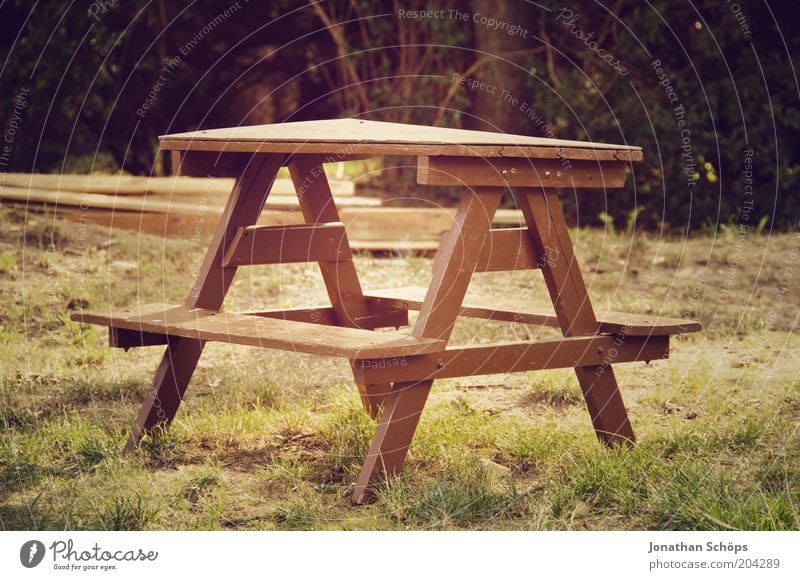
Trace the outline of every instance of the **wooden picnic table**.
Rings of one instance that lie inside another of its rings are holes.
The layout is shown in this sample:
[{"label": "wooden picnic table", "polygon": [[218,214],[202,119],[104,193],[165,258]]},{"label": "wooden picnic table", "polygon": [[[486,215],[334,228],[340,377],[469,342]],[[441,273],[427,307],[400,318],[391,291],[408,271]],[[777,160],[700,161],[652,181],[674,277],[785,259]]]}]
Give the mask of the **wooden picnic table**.
[{"label": "wooden picnic table", "polygon": [[[598,438],[607,445],[633,444],[634,436],[611,364],[667,358],[671,334],[699,331],[701,325],[690,321],[611,312],[598,316],[592,307],[555,190],[559,188],[623,188],[628,165],[643,158],[639,147],[561,140],[350,119],[337,119],[210,130],[162,136],[160,147],[171,152],[173,168],[179,175],[237,175],[235,184],[195,284],[183,305],[152,304],[124,309],[75,313],[73,320],[109,326],[111,346],[125,348],[159,344],[167,347],[127,443],[134,447],[145,432],[173,420],[207,340],[348,358],[366,411],[379,422],[351,499],[357,504],[366,500],[377,480],[400,471],[434,380],[441,378],[574,367]],[[464,189],[452,227],[444,236],[434,260],[430,287],[363,291],[322,164],[385,155],[416,156],[418,184],[460,186]],[[224,298],[239,266],[318,261],[331,305],[285,310],[238,313],[221,312]],[[473,272],[541,269],[552,305],[517,311],[501,310],[490,304],[463,303]],[[564,338],[461,346],[448,344],[457,316],[559,327]],[[275,226],[255,226],[280,167],[288,165],[306,224]],[[505,191],[510,188],[525,218],[526,228],[491,229],[492,219]],[[409,309],[420,311],[415,325],[407,330]]]}]

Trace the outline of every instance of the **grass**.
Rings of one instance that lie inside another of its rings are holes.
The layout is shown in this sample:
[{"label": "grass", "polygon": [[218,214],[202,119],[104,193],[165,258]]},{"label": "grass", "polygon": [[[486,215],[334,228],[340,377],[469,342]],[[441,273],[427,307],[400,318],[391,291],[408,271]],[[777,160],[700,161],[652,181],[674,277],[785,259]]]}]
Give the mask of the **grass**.
[{"label": "grass", "polygon": [[[726,234],[684,240],[583,230],[573,233],[597,307],[698,317],[705,326],[702,334],[675,339],[670,360],[615,367],[640,444],[631,451],[607,451],[596,442],[573,372],[562,370],[439,381],[432,394],[402,474],[379,485],[377,503],[355,508],[348,498],[375,426],[362,411],[346,361],[210,343],[171,430],[152,433],[131,454],[120,451],[160,355],[160,347],[120,351],[108,348],[105,330],[68,321],[70,309],[183,300],[204,241],[172,240],[67,223],[3,209],[0,220],[0,529],[798,529],[800,525],[800,339],[797,335],[798,277],[784,277],[796,236],[788,234],[747,240],[732,285],[729,253],[736,240]],[[323,303],[324,289],[315,265],[288,265],[281,269],[255,266],[237,279],[226,307],[241,309]],[[379,259],[361,255],[356,262],[365,287],[427,283],[432,261],[418,257]],[[520,272],[479,275],[471,292],[498,301],[545,292],[539,276]],[[452,339],[461,343],[552,336],[552,330],[465,320],[458,322]]]}]

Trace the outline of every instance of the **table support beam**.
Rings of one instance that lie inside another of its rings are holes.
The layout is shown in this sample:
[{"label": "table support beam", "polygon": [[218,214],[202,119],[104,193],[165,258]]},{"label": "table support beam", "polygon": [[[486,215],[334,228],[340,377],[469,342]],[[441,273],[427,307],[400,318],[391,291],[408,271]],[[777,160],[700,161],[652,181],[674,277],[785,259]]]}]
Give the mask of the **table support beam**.
[{"label": "table support beam", "polygon": [[[298,197],[299,203],[307,224],[315,225],[341,221],[323,166],[324,158],[311,156],[297,156],[290,161],[289,169]],[[339,324],[344,326],[359,327],[359,320],[368,318],[370,314],[354,264],[351,260],[347,261],[330,260],[319,263],[325,285]],[[357,384],[364,409],[373,419],[380,415],[384,398],[391,389],[391,384]],[[340,245],[349,248],[349,242],[345,234]]]},{"label": "table support beam", "polygon": [[[446,235],[434,260],[432,280],[412,334],[417,337],[437,338],[445,341],[449,339],[494,216],[503,193],[503,188],[481,188],[465,190],[451,230]],[[427,380],[413,383],[395,383],[385,400],[377,431],[370,447],[351,500],[358,505],[371,497],[374,484],[384,476],[392,477],[400,472],[433,382]]]},{"label": "table support beam", "polygon": [[[237,268],[223,266],[224,256],[239,228],[253,225],[259,217],[278,172],[284,161],[284,155],[252,155],[236,182],[201,268],[196,282],[186,302],[187,307],[220,310]],[[185,337],[171,337],[126,445],[126,449],[132,449],[137,445],[143,434],[157,426],[167,426],[176,414],[203,349],[204,341]]]},{"label": "table support beam", "polygon": [[[522,210],[529,228],[535,252],[539,256],[542,271],[563,335],[567,337],[591,335],[597,332],[598,324],[574,251],[558,198],[554,190],[544,189],[526,189],[518,191],[517,200]],[[576,373],[598,438],[606,445],[633,444],[635,437],[611,365],[603,366],[576,366]]]},{"label": "table support beam", "polygon": [[352,365],[357,380],[370,382],[385,381],[405,382],[562,368],[572,368],[585,366],[608,367],[612,364],[639,361],[661,360],[669,356],[669,336],[634,337],[618,334],[574,337],[513,343],[501,343],[447,348],[445,351],[413,356],[353,360]]}]

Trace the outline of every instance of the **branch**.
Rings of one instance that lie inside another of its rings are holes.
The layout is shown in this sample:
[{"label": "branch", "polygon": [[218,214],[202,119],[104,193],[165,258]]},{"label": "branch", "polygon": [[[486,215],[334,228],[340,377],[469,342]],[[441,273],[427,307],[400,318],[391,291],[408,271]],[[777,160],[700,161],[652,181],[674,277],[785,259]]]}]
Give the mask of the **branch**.
[{"label": "branch", "polygon": [[358,73],[352,63],[347,57],[347,43],[341,28],[341,23],[334,23],[332,19],[324,11],[319,3],[312,3],[311,5],[314,11],[323,23],[334,42],[339,57],[338,62],[346,77],[350,77],[350,85],[356,90],[358,98],[361,102],[361,107],[364,111],[371,109],[369,99]]},{"label": "branch", "polygon": [[550,79],[556,89],[560,89],[563,86],[556,73],[554,62],[552,46],[551,42],[545,30],[544,22],[542,20],[542,24],[540,28],[540,35],[544,43],[546,54],[546,68]]}]

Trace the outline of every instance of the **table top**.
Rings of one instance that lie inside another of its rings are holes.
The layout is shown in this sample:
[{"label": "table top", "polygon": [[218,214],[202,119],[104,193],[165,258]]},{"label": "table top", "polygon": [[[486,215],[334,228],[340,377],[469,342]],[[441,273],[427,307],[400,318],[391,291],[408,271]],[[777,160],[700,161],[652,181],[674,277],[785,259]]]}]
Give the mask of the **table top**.
[{"label": "table top", "polygon": [[206,130],[160,136],[162,149],[237,152],[286,153],[307,153],[342,157],[360,155],[428,155],[498,157],[555,158],[636,161],[642,160],[641,148],[625,145],[565,140],[481,131],[476,131],[374,121],[348,118],[344,119],[295,122]]}]

